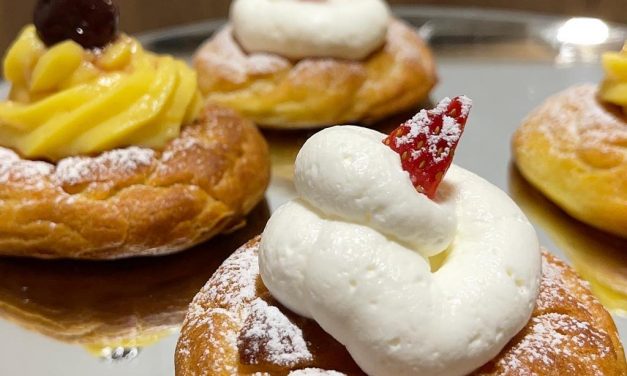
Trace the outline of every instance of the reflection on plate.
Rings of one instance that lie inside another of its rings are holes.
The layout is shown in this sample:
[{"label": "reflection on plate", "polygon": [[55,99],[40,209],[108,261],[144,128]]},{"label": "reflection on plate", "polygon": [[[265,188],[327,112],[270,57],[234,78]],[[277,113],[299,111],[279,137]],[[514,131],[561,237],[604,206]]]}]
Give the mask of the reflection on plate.
[{"label": "reflection on plate", "polygon": [[163,257],[131,259],[107,262],[53,261],[7,258],[0,258],[0,316],[12,321],[25,328],[65,342],[80,344],[95,355],[110,359],[129,358],[135,356],[140,348],[154,343],[177,330],[184,318],[189,303],[225,258],[241,245],[262,231],[269,216],[267,203],[263,202],[248,216],[247,225],[228,235],[222,235],[182,253]]},{"label": "reflection on plate", "polygon": [[556,244],[567,256],[579,274],[590,283],[592,289],[602,303],[613,313],[627,316],[627,240],[616,237],[588,226],[570,217],[523,179],[516,167],[510,166],[510,192],[513,198],[530,218],[544,229]]},{"label": "reflection on plate", "polygon": [[291,181],[293,177],[294,162],[299,151],[302,146],[309,137],[318,131],[316,128],[312,130],[263,130],[262,132],[270,147],[272,171],[273,178],[285,179]]}]

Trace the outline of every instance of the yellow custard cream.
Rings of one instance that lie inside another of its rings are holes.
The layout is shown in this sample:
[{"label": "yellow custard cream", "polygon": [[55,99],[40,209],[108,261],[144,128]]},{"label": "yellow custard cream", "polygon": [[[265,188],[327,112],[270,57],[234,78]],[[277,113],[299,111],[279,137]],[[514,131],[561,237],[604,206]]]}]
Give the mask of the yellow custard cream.
[{"label": "yellow custard cream", "polygon": [[602,61],[606,77],[600,88],[600,98],[605,101],[621,106],[626,114],[627,112],[627,45],[626,43],[621,52],[608,52],[603,55]]},{"label": "yellow custard cream", "polygon": [[39,38],[33,26],[27,26],[8,51],[4,61],[4,78],[12,84],[8,101],[0,102],[0,145],[12,148],[28,158],[42,158],[53,160],[79,154],[89,154],[132,145],[153,148],[163,147],[167,141],[178,136],[182,125],[190,122],[198,115],[202,101],[197,85],[196,73],[183,62],[168,56],[159,56],[143,50],[137,41],[123,34],[102,50],[86,50],[73,41],[66,41],[47,48]]}]

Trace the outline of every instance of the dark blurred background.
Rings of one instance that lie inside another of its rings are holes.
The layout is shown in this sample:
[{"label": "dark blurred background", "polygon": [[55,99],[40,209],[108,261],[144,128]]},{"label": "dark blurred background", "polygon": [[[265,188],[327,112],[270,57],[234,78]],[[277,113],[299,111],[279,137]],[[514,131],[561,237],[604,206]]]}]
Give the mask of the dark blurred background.
[{"label": "dark blurred background", "polygon": [[[121,22],[123,30],[132,33],[173,25],[178,25],[201,20],[226,16],[230,0],[116,0],[121,10]],[[419,4],[486,7],[505,9],[513,9],[548,13],[553,14],[585,16],[603,18],[609,21],[627,23],[627,0],[530,0],[522,1],[498,0],[390,0],[391,4]],[[27,23],[31,23],[31,13],[36,0],[0,0],[0,51],[4,51],[21,27]]]}]

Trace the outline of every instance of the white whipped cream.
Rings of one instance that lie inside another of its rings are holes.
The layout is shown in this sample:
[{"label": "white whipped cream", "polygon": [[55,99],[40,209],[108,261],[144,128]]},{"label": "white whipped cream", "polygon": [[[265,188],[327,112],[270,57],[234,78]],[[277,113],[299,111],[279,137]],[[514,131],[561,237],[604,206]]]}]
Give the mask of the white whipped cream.
[{"label": "white whipped cream", "polygon": [[[381,143],[387,135],[359,127],[343,126],[326,129],[310,138],[300,152],[296,161],[295,182],[300,197],[279,208],[270,219],[262,237],[259,260],[262,279],[274,297],[298,314],[314,319],[322,328],[345,346],[358,365],[369,375],[409,375],[454,376],[466,375],[495,357],[507,343],[529,320],[537,297],[541,268],[539,245],[535,231],[521,211],[505,193],[479,177],[457,166],[452,165],[439,189],[435,202],[416,192],[396,153]],[[433,273],[427,256],[447,252],[442,266]]]},{"label": "white whipped cream", "polygon": [[230,16],[235,36],[245,50],[249,52],[265,52],[278,54],[291,59],[300,59],[310,57],[329,57],[356,60],[362,59],[384,44],[390,19],[390,11],[385,1],[381,0],[234,0],[231,6]]}]

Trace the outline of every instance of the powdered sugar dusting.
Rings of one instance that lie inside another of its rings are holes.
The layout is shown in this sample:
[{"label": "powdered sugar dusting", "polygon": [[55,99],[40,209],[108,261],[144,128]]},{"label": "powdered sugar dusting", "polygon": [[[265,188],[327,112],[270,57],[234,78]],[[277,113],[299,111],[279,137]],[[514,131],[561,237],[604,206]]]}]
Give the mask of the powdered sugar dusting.
[{"label": "powdered sugar dusting", "polygon": [[161,160],[163,162],[168,162],[174,158],[177,153],[184,153],[196,146],[202,145],[199,141],[193,138],[175,138],[171,143],[171,148],[163,152]]},{"label": "powdered sugar dusting", "polygon": [[5,184],[9,182],[30,188],[42,189],[50,181],[60,184],[75,184],[83,182],[89,182],[97,180],[101,177],[108,178],[112,174],[135,173],[139,168],[152,165],[155,153],[152,149],[132,147],[122,149],[117,149],[105,152],[96,157],[90,157],[82,156],[65,158],[59,161],[56,166],[47,162],[22,159],[16,153],[9,149],[0,147],[0,184]]},{"label": "powdered sugar dusting", "polygon": [[[301,330],[295,325],[277,308],[269,305],[257,296],[256,286],[259,275],[257,248],[245,245],[226,260],[193,301],[188,312],[185,325],[193,327],[206,325],[205,339],[215,347],[225,349],[220,337],[212,337],[215,324],[214,317],[227,317],[235,324],[231,326],[224,326],[215,331],[226,335],[230,351],[237,352],[239,347],[244,347],[245,351],[242,355],[251,365],[263,362],[290,367],[312,360],[312,355],[309,351]],[[189,355],[190,344],[183,337],[179,346],[179,353]],[[214,371],[226,370],[230,365],[216,363]]]},{"label": "powdered sugar dusting", "polygon": [[421,65],[427,70],[434,70],[432,59],[424,54],[428,52],[428,48],[406,48],[410,44],[423,44],[425,43],[418,35],[413,27],[397,19],[393,19],[389,26],[388,30],[386,43],[384,47],[389,54],[396,57],[399,61],[413,65],[417,64]]},{"label": "powdered sugar dusting", "polygon": [[[246,308],[250,302],[256,298],[256,283],[259,273],[259,269],[256,251],[243,247],[226,260],[193,301],[188,314],[187,321],[204,320],[208,311],[213,309],[217,306],[230,312],[238,312],[238,321],[243,322],[247,317],[249,312]],[[207,301],[214,302],[213,307],[206,308],[201,304]]]},{"label": "powdered sugar dusting", "polygon": [[14,162],[20,159],[18,155],[13,151],[9,149],[1,147],[0,148],[0,163],[5,163]]},{"label": "powdered sugar dusting", "polygon": [[202,46],[194,59],[195,66],[201,71],[205,69],[209,70],[211,77],[218,73],[225,76],[224,78],[234,83],[242,84],[247,81],[249,77],[268,75],[289,67],[292,64],[286,59],[277,55],[265,53],[257,53],[247,54],[241,47],[234,37],[231,25],[226,27],[221,30],[209,41]]},{"label": "powdered sugar dusting", "polygon": [[557,303],[562,304],[575,305],[582,309],[587,309],[578,299],[576,299],[565,291],[565,287],[563,283],[564,275],[564,270],[562,266],[551,264],[543,257],[543,274],[539,296],[537,303],[537,309],[549,309]]},{"label": "powdered sugar dusting", "polygon": [[10,182],[19,185],[21,189],[30,189],[39,190],[44,188],[46,184],[45,177],[51,173],[53,169],[52,165],[44,162],[23,160],[14,152],[9,149],[0,147],[0,184],[6,184]]},{"label": "powdered sugar dusting", "polygon": [[[580,291],[574,297],[574,291],[568,287],[566,281],[575,277],[567,275],[568,267],[563,263],[548,260],[545,254],[543,260],[543,274],[540,293],[534,315],[520,336],[496,363],[501,370],[498,375],[534,375],[529,367],[533,366],[534,372],[541,370],[541,374],[550,374],[553,369],[563,370],[569,374],[604,375],[604,370],[599,367],[603,359],[610,359],[615,355],[610,337],[607,332],[595,326],[594,322],[588,314],[590,310],[587,304],[598,304],[589,292]],[[564,307],[569,307],[565,312],[571,313],[564,313]],[[576,307],[576,312],[571,310]]]},{"label": "powdered sugar dusting", "polygon": [[[423,136],[426,140],[426,149],[425,147],[412,151],[411,156],[414,160],[419,158],[427,151],[432,159],[436,164],[448,158],[452,147],[458,142],[462,132],[461,124],[453,117],[446,115],[442,116],[442,129],[438,132],[432,132],[430,126],[433,124],[432,117],[444,114],[451,103],[451,99],[447,97],[440,101],[434,109],[428,111],[423,109],[403,125],[408,128],[408,132],[400,136],[396,137],[396,145],[404,145],[412,143],[418,137]],[[473,102],[466,96],[459,97],[461,104],[461,117],[467,118],[469,112]],[[445,145],[441,151],[439,146],[443,141]]]},{"label": "powdered sugar dusting", "polygon": [[[579,358],[581,364],[588,367],[586,374],[602,376],[603,372],[596,364],[598,359],[610,355],[610,349],[604,345],[605,332],[593,330],[587,322],[582,322],[571,316],[557,313],[548,314],[532,318],[529,331],[517,345],[508,353],[504,367],[506,371],[520,370],[523,366],[521,360],[531,363],[540,363],[548,369],[559,366],[570,366],[564,360],[575,356]],[[590,352],[586,350],[592,345],[599,352]],[[573,374],[581,370],[572,368]]]},{"label": "powdered sugar dusting", "polygon": [[[202,375],[225,374],[234,375],[238,374],[235,364],[238,360],[237,355],[238,328],[242,326],[249,314],[248,304],[256,298],[256,283],[259,273],[256,250],[244,245],[226,260],[195,297],[190,305],[183,328],[191,328],[195,331],[202,330],[198,337],[208,345],[202,354],[203,359],[210,358],[211,369],[203,369]],[[186,358],[190,357],[194,346],[184,334],[179,341],[177,348],[177,355]]]},{"label": "powdered sugar dusting", "polygon": [[291,367],[301,362],[312,360],[312,355],[307,348],[301,329],[292,323],[277,307],[271,306],[258,297],[252,302],[248,318],[244,327],[240,334],[238,346],[243,350],[242,356],[251,364],[257,364],[263,361],[283,366]]},{"label": "powdered sugar dusting", "polygon": [[[517,135],[526,145],[539,137],[544,137],[551,146],[552,158],[569,158],[578,157],[580,161],[594,168],[611,168],[624,166],[624,153],[627,146],[627,130],[623,116],[609,106],[605,106],[597,97],[597,85],[588,84],[572,87],[549,98],[523,121],[523,126],[517,131]],[[527,148],[520,147],[521,153]],[[614,175],[608,175],[610,179]]]},{"label": "powdered sugar dusting", "polygon": [[62,184],[76,184],[88,181],[96,180],[101,176],[110,171],[115,171],[116,173],[133,172],[142,167],[152,165],[155,152],[151,149],[136,147],[130,147],[123,149],[117,149],[105,152],[94,158],[86,157],[71,157],[63,159],[57,163],[57,167],[54,173],[54,179]]},{"label": "powdered sugar dusting", "polygon": [[461,111],[463,116],[467,117],[472,107],[472,101],[469,97],[465,96],[459,96],[458,99],[460,101],[462,109]]}]

